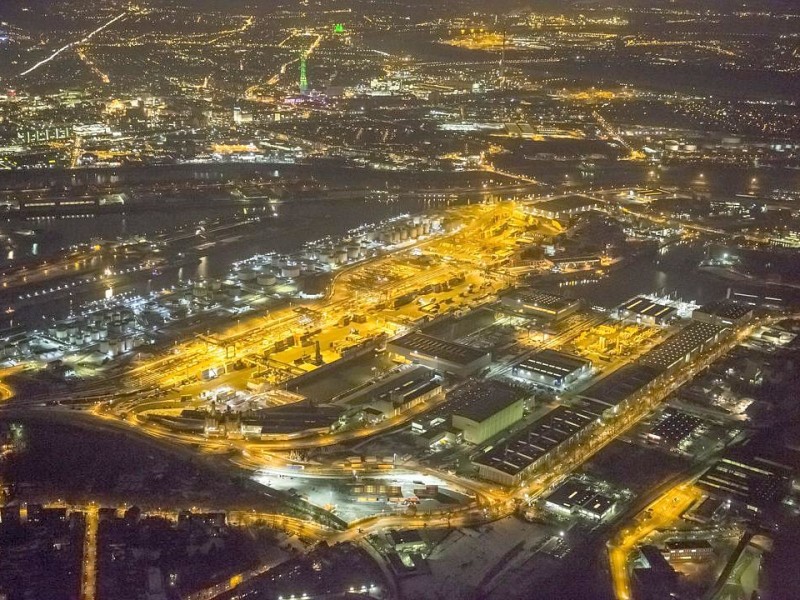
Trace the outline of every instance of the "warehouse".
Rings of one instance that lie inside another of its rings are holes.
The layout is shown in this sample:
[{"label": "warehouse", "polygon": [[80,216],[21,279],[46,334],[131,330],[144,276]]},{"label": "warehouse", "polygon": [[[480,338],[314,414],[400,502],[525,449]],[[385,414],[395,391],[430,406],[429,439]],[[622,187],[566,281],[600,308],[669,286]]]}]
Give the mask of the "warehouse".
[{"label": "warehouse", "polygon": [[615,500],[609,496],[596,492],[592,487],[577,479],[571,478],[555,489],[547,498],[545,502],[545,507],[552,512],[565,516],[575,516],[594,521],[600,521],[608,517],[613,511],[615,504]]},{"label": "warehouse", "polygon": [[534,204],[530,209],[530,213],[535,216],[539,216],[551,219],[563,219],[598,208],[599,202],[591,198],[578,195],[570,195],[563,197],[554,199]]},{"label": "warehouse", "polygon": [[556,321],[561,320],[577,312],[581,306],[580,301],[528,288],[512,291],[502,296],[501,303],[504,307],[514,312],[529,316],[534,316]]},{"label": "warehouse", "polygon": [[595,383],[585,390],[579,396],[584,403],[584,410],[596,416],[601,416],[605,411],[616,408],[630,398],[634,397],[638,394],[647,391],[653,384],[661,372],[653,367],[637,364],[631,364],[622,367]]},{"label": "warehouse", "polygon": [[641,296],[638,296],[630,300],[619,306],[618,311],[620,318],[630,320],[649,325],[663,325],[668,323],[675,318],[677,312],[675,308],[666,304],[655,302]]},{"label": "warehouse", "polygon": [[662,371],[670,371],[685,364],[720,341],[730,330],[721,326],[699,321],[693,321],[677,333],[644,355],[639,361],[643,364]]},{"label": "warehouse", "polygon": [[683,441],[691,436],[704,423],[701,419],[692,415],[672,409],[668,409],[663,412],[663,417],[650,431],[647,435],[648,439],[658,443],[661,443],[671,448],[677,448]]},{"label": "warehouse", "polygon": [[480,444],[511,426],[523,417],[524,397],[518,390],[499,382],[488,380],[486,381],[472,381],[452,393],[452,399],[448,397],[448,407],[454,406],[452,414],[452,427],[462,431],[464,441],[475,444]]},{"label": "warehouse", "polygon": [[447,341],[418,332],[413,332],[387,343],[387,348],[389,352],[406,360],[423,365],[443,373],[449,373],[466,378],[491,364],[491,356],[489,352],[478,350],[469,346]]},{"label": "warehouse", "polygon": [[744,324],[753,318],[753,308],[732,300],[725,299],[707,304],[693,311],[692,318],[697,321],[703,322],[725,327]]},{"label": "warehouse", "polygon": [[487,449],[474,460],[479,470],[480,477],[508,486],[519,485],[529,473],[540,467],[546,466],[550,460],[557,458],[561,452],[572,448],[584,439],[590,426],[597,421],[594,416],[583,411],[565,407],[558,407],[548,413],[542,418],[527,426],[503,442]]},{"label": "warehouse", "polygon": [[717,461],[697,482],[698,487],[714,495],[740,503],[755,512],[780,501],[791,490],[791,482],[797,470],[795,460],[784,461],[782,456],[752,452],[747,447],[734,449],[727,456]]},{"label": "warehouse", "polygon": [[575,356],[549,349],[545,349],[534,354],[512,368],[513,375],[531,382],[560,389],[567,387],[581,377],[590,373],[592,369],[591,361]]},{"label": "warehouse", "polygon": [[381,418],[389,418],[397,415],[420,404],[440,397],[443,392],[440,377],[432,370],[420,365],[413,365],[394,375],[371,383],[365,387],[361,386],[354,392],[337,397],[336,402],[339,406],[360,407],[367,406],[378,413]]}]

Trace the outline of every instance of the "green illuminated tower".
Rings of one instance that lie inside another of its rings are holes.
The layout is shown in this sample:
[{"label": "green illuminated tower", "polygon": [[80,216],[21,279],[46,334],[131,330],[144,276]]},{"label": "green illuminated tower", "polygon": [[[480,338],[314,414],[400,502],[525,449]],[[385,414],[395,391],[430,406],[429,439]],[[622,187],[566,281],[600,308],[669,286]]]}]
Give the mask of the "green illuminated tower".
[{"label": "green illuminated tower", "polygon": [[307,56],[305,52],[302,52],[300,58],[300,70],[299,83],[300,93],[305,94],[308,90],[307,67]]}]

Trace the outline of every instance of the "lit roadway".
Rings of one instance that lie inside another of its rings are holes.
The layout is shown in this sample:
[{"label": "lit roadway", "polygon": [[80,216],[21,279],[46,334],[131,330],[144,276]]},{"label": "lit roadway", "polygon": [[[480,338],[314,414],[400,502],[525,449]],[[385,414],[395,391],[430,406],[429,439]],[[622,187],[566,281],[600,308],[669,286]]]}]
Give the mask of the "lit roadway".
[{"label": "lit roadway", "polygon": [[[554,458],[546,473],[537,474],[518,488],[502,491],[487,489],[486,484],[474,485],[475,491],[493,504],[481,510],[471,506],[433,520],[394,516],[371,519],[360,526],[358,532],[351,527],[339,535],[341,539],[360,538],[364,530],[380,529],[394,524],[404,527],[426,526],[441,518],[442,522],[467,524],[490,517],[495,518],[513,512],[515,499],[531,499],[541,495],[611,441],[629,429],[661,403],[676,389],[737,344],[756,326],[769,321],[765,319],[733,333],[710,351],[669,375],[663,375],[649,392],[631,400],[629,406],[608,423],[592,432],[580,444]],[[430,404],[409,411],[395,419],[390,419],[379,426],[324,434],[304,432],[293,436],[274,436],[259,442],[236,440],[214,441],[191,435],[173,433],[140,421],[135,414],[128,414],[127,423],[157,439],[192,453],[187,444],[193,444],[208,456],[233,448],[241,450],[246,461],[262,457],[270,462],[267,452],[319,446],[368,437],[401,425],[420,411],[431,409]],[[511,220],[516,214],[507,205],[471,207],[478,215],[467,220],[460,230],[449,236],[454,240],[460,240],[464,256],[454,257],[456,264],[492,245],[483,238],[496,239],[491,233],[494,217]],[[139,366],[134,371],[140,379],[152,377],[153,383],[168,376],[176,370],[197,369],[219,362],[222,348],[217,349],[212,358],[205,357],[204,344],[190,343],[178,348],[177,353]],[[281,333],[300,316],[288,309],[275,312],[266,320],[262,317],[251,320],[245,327],[245,334],[240,326],[227,333],[243,346],[237,348],[238,356],[262,349],[265,336],[274,335],[276,327]],[[346,309],[354,300],[356,292],[350,286],[334,289],[328,298],[313,306],[318,313],[333,313],[333,320],[339,316],[329,305]],[[112,413],[104,412],[95,408],[93,421],[124,428],[127,424]],[[689,500],[687,493],[673,501],[675,510]],[[514,237],[505,235],[500,227],[498,237],[509,243],[514,243]],[[448,235],[423,243],[435,245],[448,240]],[[673,512],[658,505],[666,520]],[[310,521],[301,521],[304,529],[317,526]],[[37,406],[23,400],[19,408]],[[63,410],[54,409],[66,417],[76,415]],[[461,480],[457,484],[470,489],[469,483]],[[620,559],[614,554],[615,574]],[[624,593],[627,583],[617,584]],[[224,334],[218,337],[221,343],[227,342]],[[89,590],[88,580],[84,580],[84,590]],[[320,325],[327,327],[331,324],[326,321]]]},{"label": "lit roadway", "polygon": [[[772,240],[768,237],[732,232],[690,221],[657,215],[634,210],[627,206],[619,205],[619,209],[626,214],[661,225],[668,225],[672,227],[685,229],[709,235],[732,238],[742,238],[748,241],[764,244],[770,244]],[[629,188],[611,188],[611,189],[583,192],[584,195],[604,204],[611,205],[612,203],[606,198],[602,194],[623,192]]]},{"label": "lit roadway", "polygon": [[84,541],[84,545],[81,580],[81,600],[95,600],[96,596],[97,570],[97,535],[99,520],[98,507],[93,503],[87,507],[85,512],[86,526]]},{"label": "lit roadway", "polygon": [[[176,348],[171,354],[132,368],[127,372],[139,388],[158,383],[170,385],[184,378],[191,368],[191,375],[195,375],[208,368],[218,366],[232,360],[226,353],[226,347],[235,346],[235,355],[237,359],[261,352],[275,342],[308,327],[303,324],[304,317],[290,307],[271,311],[268,317],[250,318],[225,332],[214,336],[217,348],[209,348],[205,341],[193,341]],[[411,250],[446,242],[448,237],[466,242],[471,239],[476,239],[475,246],[488,244],[491,240],[484,239],[487,215],[496,215],[507,220],[515,215],[503,204],[479,208],[477,218],[471,218],[469,223],[449,236],[436,237],[403,247],[397,252],[359,263],[356,268],[378,265],[395,257],[407,255]],[[344,274],[336,275],[327,299],[303,305],[321,317],[321,322],[316,323],[316,327],[324,329],[335,325],[343,315],[350,313],[363,295],[363,291],[339,283]],[[418,277],[392,289],[392,296],[396,297],[416,286],[424,285],[423,280],[431,280],[438,276],[445,280],[456,270],[443,264],[441,269],[427,272],[422,278]],[[465,253],[463,245],[458,245],[456,250],[464,253],[455,259],[472,258],[468,249]],[[506,243],[513,243],[513,239],[501,234]],[[475,211],[473,206],[468,215]]]},{"label": "lit roadway", "polygon": [[[294,58],[282,64],[277,72],[270,77],[266,82],[266,86],[273,86],[277,85],[285,74],[290,66],[298,62],[300,58]],[[322,34],[314,34],[314,40],[304,52],[307,57],[312,54],[323,40]],[[257,84],[247,89],[244,95],[250,100],[257,100],[257,91],[261,86]],[[289,40],[297,34],[293,34],[280,42],[277,46],[284,47]]]},{"label": "lit roadway", "polygon": [[94,36],[128,15],[130,11],[126,11],[119,14],[101,26],[91,32],[79,40],[71,42],[54,51],[51,55],[35,64],[31,67],[20,73],[19,76],[22,77],[27,75],[52,61],[64,52],[72,48],[88,42]]},{"label": "lit roadway", "polygon": [[[361,544],[361,533],[354,535],[355,529],[339,532],[324,527],[315,522],[277,513],[262,513],[254,511],[221,511],[226,513],[228,523],[235,526],[246,526],[262,523],[284,531],[290,535],[301,536],[306,539],[334,543],[348,541]],[[83,551],[80,600],[94,600],[96,596],[97,570],[97,534],[99,523],[99,507],[94,501],[87,505],[69,504],[59,501],[44,504],[48,508],[65,508],[73,512],[80,512],[85,515],[86,523]],[[264,573],[281,563],[281,559],[268,563],[263,563],[247,571],[235,575],[210,587],[188,595],[183,600],[209,600],[231,590],[245,582]],[[143,514],[149,516],[156,516],[177,522],[179,512],[190,508],[172,508],[168,509],[147,509]],[[390,517],[385,525],[365,524],[358,532],[372,531],[384,526],[393,525],[401,526],[402,519],[392,521]],[[205,508],[191,507],[192,513],[217,512],[215,508]],[[423,521],[419,519],[407,521],[413,525],[423,526]],[[117,513],[124,513],[128,505],[116,506]],[[393,579],[387,578],[389,584],[395,591]]]},{"label": "lit roadway", "polygon": [[[193,377],[202,369],[228,362],[224,347],[235,343],[237,358],[246,358],[249,354],[260,353],[267,344],[286,337],[287,332],[303,330],[302,316],[289,308],[273,311],[268,318],[256,317],[216,337],[217,347],[202,341],[194,341],[177,348],[168,355],[130,369],[125,375],[135,386],[127,385],[132,391],[143,388],[170,385],[190,373]],[[260,442],[231,441],[229,447],[234,444],[243,450],[262,451],[267,450],[280,451],[329,445],[368,437],[401,425],[421,412],[433,408],[435,404],[417,406],[398,417],[389,419],[374,427],[352,429],[333,433],[302,432],[298,434],[268,437]],[[491,228],[499,218],[500,222],[519,217],[512,205],[475,206],[464,209],[468,217],[467,224],[449,236],[463,241],[453,245],[457,252],[464,252],[465,262],[469,263],[482,254],[478,247],[491,247],[492,241],[503,245],[514,244],[514,238],[505,231],[486,236],[487,228]],[[326,330],[334,326],[341,316],[353,310],[355,299],[363,294],[345,282],[339,283],[366,264],[373,265],[405,255],[413,249],[434,247],[448,238],[435,237],[407,245],[396,252],[339,272],[328,298],[310,305],[323,320],[316,324]],[[147,407],[148,401],[135,393],[130,400],[118,401],[114,412],[131,411],[127,416],[127,423],[156,438],[190,444],[214,445],[200,437],[169,432],[151,424],[140,421],[135,412]],[[446,265],[439,269],[429,270],[409,283],[402,283],[392,294],[402,293],[408,289],[439,277],[445,279],[453,275],[453,266]],[[42,399],[22,398],[15,402],[15,408],[34,407],[42,403]],[[104,421],[112,419],[121,424],[119,419],[100,405],[93,412]],[[471,239],[480,240],[473,244],[475,251],[466,249]],[[102,385],[115,385],[114,378],[107,378]],[[218,381],[204,384],[209,387],[218,385]],[[490,261],[492,256],[487,255],[485,260]],[[104,398],[101,393],[95,399]]]},{"label": "lit roadway", "polygon": [[631,428],[669,397],[676,390],[694,377],[701,371],[733,348],[752,332],[756,325],[752,324],[732,334],[710,351],[697,358],[674,373],[661,375],[653,389],[630,400],[630,407],[616,415],[613,419],[590,433],[587,439],[574,448],[559,456],[557,462],[547,472],[524,483],[512,496],[520,498],[537,498],[608,444]]},{"label": "lit roadway", "polygon": [[[537,476],[519,488],[505,493],[494,493],[483,486],[471,486],[463,481],[458,483],[494,501],[498,509],[509,511],[513,508],[512,498],[535,498],[544,493],[597,452],[642,419],[679,387],[708,365],[741,341],[755,326],[750,326],[724,341],[711,351],[670,376],[664,376],[654,389],[636,399],[629,408],[603,427],[594,432],[582,443],[572,450],[559,457],[558,464],[554,465],[544,474]],[[415,412],[410,410],[395,421],[390,420],[385,427],[356,429],[339,433],[329,433],[305,437],[301,435],[295,438],[261,442],[228,441],[229,446],[243,448],[252,458],[256,453],[268,451],[283,451],[297,448],[314,447],[371,436],[401,424]],[[177,435],[146,424],[139,423],[149,434],[174,439]],[[420,405],[419,410],[428,410],[432,406]],[[187,440],[199,438],[186,435]]]},{"label": "lit roadway", "polygon": [[619,600],[630,600],[631,596],[629,565],[630,555],[637,545],[652,532],[665,528],[675,521],[691,506],[700,498],[700,491],[689,483],[684,483],[674,487],[661,496],[635,517],[633,525],[624,529],[608,544],[608,554],[615,597]]}]

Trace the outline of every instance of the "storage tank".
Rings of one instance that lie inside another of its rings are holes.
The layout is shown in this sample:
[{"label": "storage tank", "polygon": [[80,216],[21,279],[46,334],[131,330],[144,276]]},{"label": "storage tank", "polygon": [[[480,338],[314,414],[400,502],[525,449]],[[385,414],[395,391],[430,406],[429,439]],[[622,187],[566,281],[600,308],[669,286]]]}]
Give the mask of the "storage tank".
[{"label": "storage tank", "polygon": [[271,273],[263,273],[258,276],[256,281],[258,285],[263,286],[271,286],[275,285],[277,280],[275,274]]},{"label": "storage tank", "polygon": [[113,355],[117,355],[121,353],[122,349],[122,342],[119,338],[116,337],[108,339],[108,352]]},{"label": "storage tank", "polygon": [[285,278],[294,278],[300,276],[300,266],[297,264],[287,263],[281,267],[281,276]]},{"label": "storage tank", "polygon": [[251,282],[256,280],[258,275],[256,271],[251,268],[246,268],[241,270],[237,274],[237,279],[242,282]]}]

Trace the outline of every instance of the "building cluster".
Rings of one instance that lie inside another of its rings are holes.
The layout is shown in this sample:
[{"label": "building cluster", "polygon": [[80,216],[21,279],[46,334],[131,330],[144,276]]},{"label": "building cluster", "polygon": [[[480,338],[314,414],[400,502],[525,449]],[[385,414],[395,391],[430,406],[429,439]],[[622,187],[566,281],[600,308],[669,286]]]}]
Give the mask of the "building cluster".
[{"label": "building cluster", "polygon": [[246,535],[228,525],[225,513],[202,513],[183,511],[174,518],[149,515],[134,505],[123,512],[114,508],[99,508],[97,539],[97,590],[99,597],[113,597],[122,600],[144,597],[150,600],[167,600],[176,592],[186,594],[207,587],[220,580],[234,575],[248,563],[246,553],[253,549]]},{"label": "building cluster", "polygon": [[85,523],[85,514],[59,507],[44,507],[40,504],[28,504],[24,507],[14,503],[0,507],[0,597],[11,598],[65,598],[80,596]]},{"label": "building cluster", "polygon": [[[660,385],[679,368],[708,353],[722,340],[732,332],[729,326],[706,323],[706,314],[721,312],[716,304],[697,311],[700,320],[693,320],[663,342],[641,355],[636,362],[622,367],[604,376],[576,394],[574,406],[561,406],[485,450],[474,459],[481,477],[511,486],[519,484],[536,472],[542,472],[565,451],[583,443],[594,432],[598,431],[606,421],[634,406],[647,397],[647,393]],[[753,313],[751,309],[736,310],[732,304],[724,313],[741,313],[741,322]]]}]

